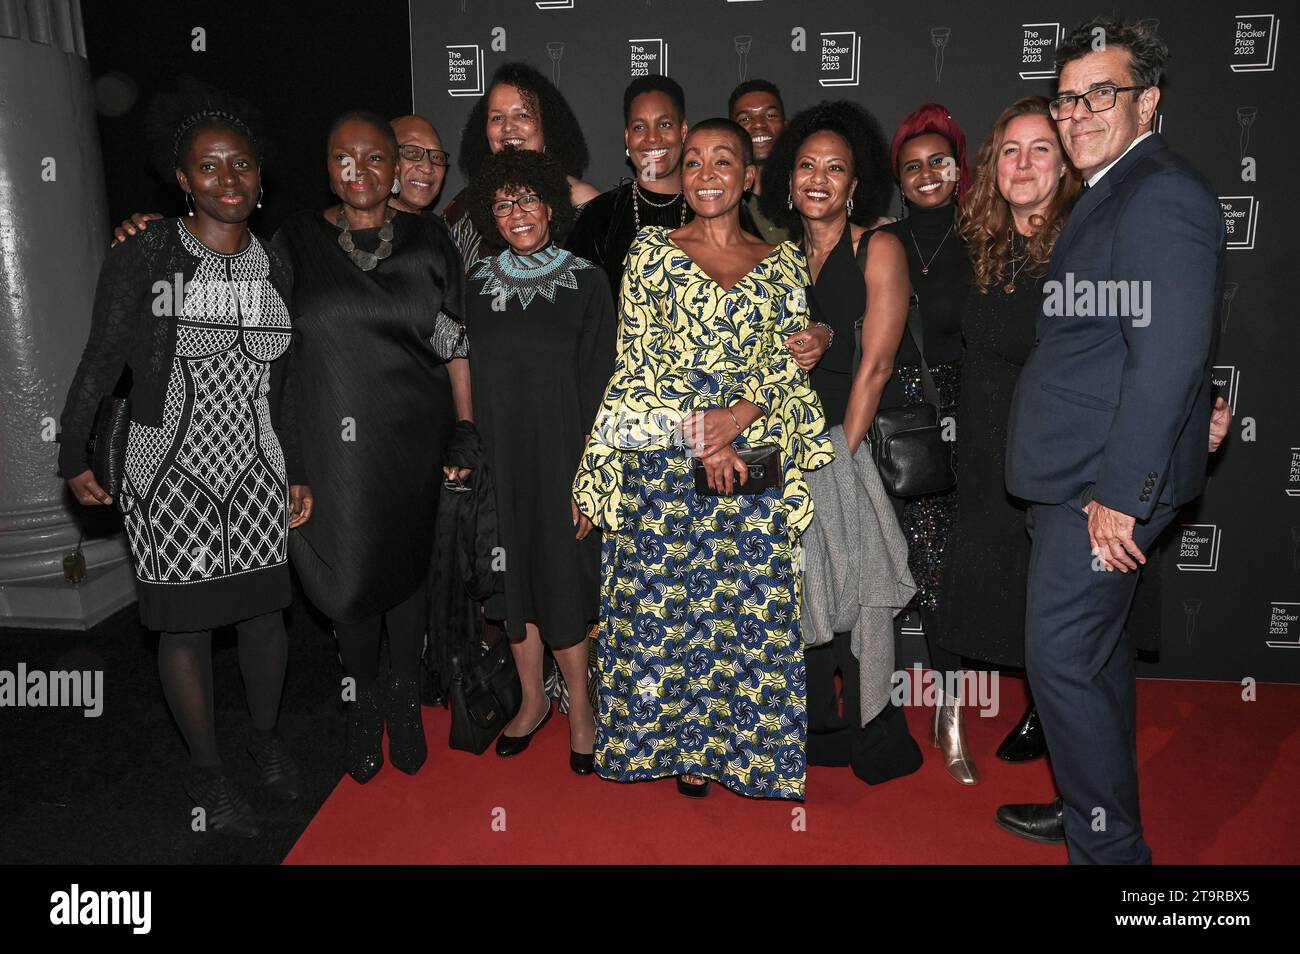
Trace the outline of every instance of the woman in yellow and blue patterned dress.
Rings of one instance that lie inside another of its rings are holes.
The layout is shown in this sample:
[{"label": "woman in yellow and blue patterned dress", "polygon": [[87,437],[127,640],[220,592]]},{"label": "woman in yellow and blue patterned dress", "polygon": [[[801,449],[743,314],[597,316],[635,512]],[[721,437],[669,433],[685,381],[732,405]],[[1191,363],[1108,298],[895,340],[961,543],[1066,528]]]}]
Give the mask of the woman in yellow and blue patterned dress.
[{"label": "woman in yellow and blue patterned dress", "polygon": [[[692,129],[685,152],[684,191],[697,217],[682,229],[643,228],[629,252],[622,288],[618,360],[573,487],[579,508],[603,528],[599,701],[595,754],[598,775],[627,782],[677,775],[682,794],[703,795],[711,778],[742,794],[764,797],[804,797],[806,721],[803,654],[798,611],[799,536],[813,517],[803,473],[832,459],[821,404],[783,342],[807,327],[805,259],[790,242],[773,248],[739,231],[738,206],[755,173],[749,136],[729,120],[709,120]],[[783,468],[782,485],[759,495],[697,495],[691,458],[683,434],[708,465],[712,484],[727,491],[741,470],[732,445],[778,444]],[[703,783],[683,786],[683,776]]]}]

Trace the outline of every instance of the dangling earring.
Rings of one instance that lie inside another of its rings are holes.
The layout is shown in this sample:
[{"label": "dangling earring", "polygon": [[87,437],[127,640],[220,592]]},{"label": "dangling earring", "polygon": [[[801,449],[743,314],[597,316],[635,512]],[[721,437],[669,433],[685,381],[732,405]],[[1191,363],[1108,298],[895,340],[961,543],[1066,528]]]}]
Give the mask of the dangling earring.
[{"label": "dangling earring", "polygon": [[629,159],[630,157],[630,148],[625,148],[625,154]]},{"label": "dangling earring", "polygon": [[195,207],[193,202],[191,192],[185,192],[186,202],[188,210],[187,215],[191,217],[195,216]]},{"label": "dangling earring", "polygon": [[852,216],[854,208],[854,202],[851,196],[846,203],[846,212],[848,216]]},{"label": "dangling earring", "polygon": [[259,196],[256,204],[256,208],[262,208],[262,198],[264,195],[264,189],[259,185]]},{"label": "dangling earring", "polygon": [[792,193],[788,193],[787,200],[787,209],[793,210]]},{"label": "dangling earring", "polygon": [[392,195],[396,195],[400,194],[401,188],[399,179],[395,178],[393,182],[390,190]]}]

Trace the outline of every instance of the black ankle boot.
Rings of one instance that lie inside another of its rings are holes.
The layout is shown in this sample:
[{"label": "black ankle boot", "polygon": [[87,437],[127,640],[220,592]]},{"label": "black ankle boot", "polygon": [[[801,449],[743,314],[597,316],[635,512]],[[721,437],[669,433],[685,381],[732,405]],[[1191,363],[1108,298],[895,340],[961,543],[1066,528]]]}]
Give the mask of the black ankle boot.
[{"label": "black ankle boot", "polygon": [[1026,711],[1017,725],[1002,742],[997,751],[997,756],[1001,759],[1015,763],[1027,762],[1043,757],[1047,750],[1044,732],[1035,706],[1031,705]]},{"label": "black ankle boot", "polygon": [[272,733],[263,737],[255,738],[248,748],[249,753],[260,771],[262,785],[272,797],[280,801],[292,801],[298,798],[301,792],[301,779],[298,767],[284,746],[278,734]]},{"label": "black ankle boot", "polygon": [[380,697],[377,682],[357,689],[357,699],[350,704],[348,712],[347,751],[347,772],[359,783],[366,783],[377,774],[383,765],[382,742],[384,722],[380,706]]},{"label": "black ankle boot", "polygon": [[185,790],[195,805],[204,811],[206,830],[242,838],[256,838],[261,834],[252,809],[242,791],[234,781],[218,769],[206,769],[191,767],[184,780]]},{"label": "black ankle boot", "polygon": [[415,679],[403,679],[391,673],[385,684],[384,714],[389,736],[389,759],[395,767],[408,774],[414,775],[427,759],[427,744],[422,723],[419,682]]}]

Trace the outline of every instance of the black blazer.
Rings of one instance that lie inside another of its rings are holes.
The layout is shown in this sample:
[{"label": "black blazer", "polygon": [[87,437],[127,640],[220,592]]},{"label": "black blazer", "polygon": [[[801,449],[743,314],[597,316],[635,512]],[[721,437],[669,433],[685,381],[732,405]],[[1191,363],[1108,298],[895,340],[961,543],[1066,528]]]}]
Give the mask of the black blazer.
[{"label": "black blazer", "polygon": [[1216,195],[1202,177],[1154,134],[1129,150],[1076,204],[1053,251],[1036,331],[1037,341],[1018,381],[1009,419],[1006,478],[1009,493],[1032,502],[1061,503],[1077,499],[1089,484],[1095,484],[1093,497],[1107,507],[1147,520],[1159,502],[1177,507],[1199,496],[1205,485],[1212,363],[1217,343],[1216,313],[1221,299],[1225,251],[1223,219]]}]

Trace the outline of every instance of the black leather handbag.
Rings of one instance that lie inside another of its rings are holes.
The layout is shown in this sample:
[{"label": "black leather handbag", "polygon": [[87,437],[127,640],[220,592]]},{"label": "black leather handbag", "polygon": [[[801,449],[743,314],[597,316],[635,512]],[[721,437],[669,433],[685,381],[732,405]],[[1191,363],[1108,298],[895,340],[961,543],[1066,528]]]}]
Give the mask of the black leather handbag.
[{"label": "black leather handbag", "polygon": [[[940,397],[925,359],[918,297],[913,293],[909,299],[907,330],[919,355],[924,403],[878,409],[868,433],[872,456],[885,489],[891,496],[906,498],[941,493],[952,489],[957,482],[951,446],[943,437],[940,413]],[[861,332],[865,316],[855,324],[855,350],[853,366],[855,373],[861,358]],[[868,242],[864,239],[859,245],[858,265],[864,269]]]},{"label": "black leather handbag", "polygon": [[451,689],[450,696],[452,716],[449,744],[451,748],[481,754],[490,746],[505,726],[518,712],[522,699],[520,682],[507,638],[501,638],[484,652],[474,652],[472,658],[465,660],[459,653],[451,657]]},{"label": "black leather handbag", "polygon": [[[732,496],[761,494],[770,489],[781,487],[782,478],[780,446],[774,444],[760,444],[735,448],[738,455],[748,468],[748,475],[744,481],[733,486]],[[700,457],[694,460],[695,491],[698,496],[725,496],[723,491],[710,488],[706,469]]]},{"label": "black leather handbag", "polygon": [[130,398],[108,395],[100,400],[87,448],[87,452],[94,478],[107,494],[116,498],[121,490],[130,420]]}]

